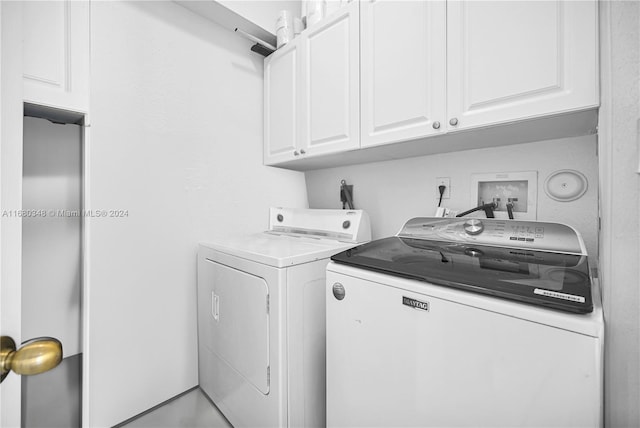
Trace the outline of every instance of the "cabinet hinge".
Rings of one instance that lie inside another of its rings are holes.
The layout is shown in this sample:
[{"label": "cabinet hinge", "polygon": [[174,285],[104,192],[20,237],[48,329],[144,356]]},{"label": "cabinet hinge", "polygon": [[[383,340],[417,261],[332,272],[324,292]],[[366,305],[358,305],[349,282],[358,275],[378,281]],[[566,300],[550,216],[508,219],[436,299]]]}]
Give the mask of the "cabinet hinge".
[{"label": "cabinet hinge", "polygon": [[267,383],[270,384],[270,366],[268,366],[267,369]]},{"label": "cabinet hinge", "polygon": [[266,297],[266,313],[269,314],[270,312],[270,299],[268,294]]}]

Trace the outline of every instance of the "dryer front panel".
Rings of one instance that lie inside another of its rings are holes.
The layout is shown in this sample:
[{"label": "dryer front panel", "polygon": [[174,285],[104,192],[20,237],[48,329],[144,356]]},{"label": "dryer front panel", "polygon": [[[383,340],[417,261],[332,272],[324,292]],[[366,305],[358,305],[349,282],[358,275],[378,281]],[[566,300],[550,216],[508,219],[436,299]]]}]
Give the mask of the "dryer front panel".
[{"label": "dryer front panel", "polygon": [[269,287],[263,278],[227,266],[210,260],[206,259],[209,283],[205,286],[207,290],[208,322],[209,334],[205,340],[208,348],[263,394],[269,394]]}]

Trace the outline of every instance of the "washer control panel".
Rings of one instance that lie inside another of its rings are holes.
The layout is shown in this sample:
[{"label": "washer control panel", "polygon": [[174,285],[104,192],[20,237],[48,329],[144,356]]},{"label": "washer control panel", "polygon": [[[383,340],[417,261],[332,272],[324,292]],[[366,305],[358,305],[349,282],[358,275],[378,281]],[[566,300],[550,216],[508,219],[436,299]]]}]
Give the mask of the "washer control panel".
[{"label": "washer control panel", "polygon": [[494,246],[518,248],[586,255],[586,249],[579,233],[571,227],[563,224],[556,223],[514,220],[449,218],[438,218],[420,217],[409,220],[396,236],[417,239],[424,239],[463,243],[466,242]]}]

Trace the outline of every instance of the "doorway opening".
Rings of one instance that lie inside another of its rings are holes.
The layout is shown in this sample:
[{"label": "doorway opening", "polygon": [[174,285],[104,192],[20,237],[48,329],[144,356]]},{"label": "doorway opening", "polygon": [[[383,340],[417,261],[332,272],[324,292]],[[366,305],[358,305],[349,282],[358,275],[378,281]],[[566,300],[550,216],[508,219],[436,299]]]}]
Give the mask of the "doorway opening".
[{"label": "doorway opening", "polygon": [[83,262],[83,166],[84,116],[74,113],[25,103],[23,123],[22,249],[22,338],[55,337],[63,344],[63,359],[59,366],[39,376],[22,376],[22,402],[21,407],[22,427],[81,427],[82,401],[82,318]]}]

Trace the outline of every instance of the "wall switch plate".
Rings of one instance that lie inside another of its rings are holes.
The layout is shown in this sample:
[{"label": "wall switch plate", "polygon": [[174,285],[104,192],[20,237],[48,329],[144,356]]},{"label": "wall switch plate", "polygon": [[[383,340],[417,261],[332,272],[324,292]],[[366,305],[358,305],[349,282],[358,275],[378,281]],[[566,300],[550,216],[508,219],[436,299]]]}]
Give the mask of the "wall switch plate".
[{"label": "wall switch plate", "polygon": [[442,199],[449,199],[450,197],[450,177],[438,177],[436,178],[436,182],[435,189],[436,199],[440,199],[439,187],[440,185],[444,185],[445,186],[445,190]]}]

